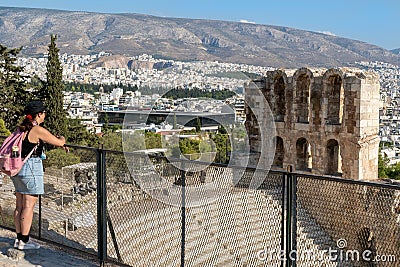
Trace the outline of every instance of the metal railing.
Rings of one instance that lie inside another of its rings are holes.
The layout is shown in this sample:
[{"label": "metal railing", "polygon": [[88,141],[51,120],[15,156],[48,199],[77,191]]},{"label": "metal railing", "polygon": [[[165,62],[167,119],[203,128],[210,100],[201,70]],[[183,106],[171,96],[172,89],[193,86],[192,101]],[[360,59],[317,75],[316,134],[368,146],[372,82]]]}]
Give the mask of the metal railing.
[{"label": "metal railing", "polygon": [[[33,221],[32,232],[36,237],[95,256],[101,264],[110,261],[129,266],[384,266],[398,266],[400,228],[400,185],[386,183],[348,180],[336,177],[319,176],[279,171],[265,171],[253,168],[179,160],[70,145],[72,151],[66,156],[61,150],[50,155],[45,165],[45,195],[41,196]],[[0,219],[0,226],[14,229],[12,216],[15,199],[12,182],[9,177],[3,177],[1,198],[2,213]],[[212,183],[230,185],[229,191],[220,192],[196,191]],[[252,179],[262,181],[257,188],[249,189]],[[377,261],[377,256],[386,256],[385,261]],[[371,253],[366,258],[361,254],[366,251]],[[359,257],[349,257],[359,251]],[[180,205],[170,204],[178,199]],[[177,186],[168,187],[165,183]],[[190,168],[182,168],[184,164]]]}]

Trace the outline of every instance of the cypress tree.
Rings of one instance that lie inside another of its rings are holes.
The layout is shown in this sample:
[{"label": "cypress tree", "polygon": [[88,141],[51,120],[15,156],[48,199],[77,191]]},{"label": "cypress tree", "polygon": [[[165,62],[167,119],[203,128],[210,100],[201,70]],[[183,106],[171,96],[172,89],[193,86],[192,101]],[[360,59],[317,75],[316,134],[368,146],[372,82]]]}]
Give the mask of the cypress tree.
[{"label": "cypress tree", "polygon": [[200,132],[201,130],[201,122],[199,117],[197,117],[196,120],[196,125],[195,126],[196,132]]},{"label": "cypress tree", "polygon": [[174,111],[173,124],[173,129],[177,129],[178,128],[177,125],[177,119],[176,114]]},{"label": "cypress tree", "polygon": [[46,74],[47,80],[43,95],[47,108],[45,125],[53,134],[58,135],[65,135],[67,127],[67,120],[66,113],[63,108],[63,90],[64,86],[62,82],[62,68],[61,63],[59,57],[59,50],[56,46],[55,42],[57,39],[57,35],[51,35],[51,41],[48,47],[48,60],[46,66],[47,71]]},{"label": "cypress tree", "polygon": [[4,120],[6,128],[7,128],[13,131],[19,123],[25,106],[32,96],[26,92],[26,77],[21,74],[25,68],[16,65],[17,57],[22,48],[12,48],[10,49],[0,44],[0,117]]}]

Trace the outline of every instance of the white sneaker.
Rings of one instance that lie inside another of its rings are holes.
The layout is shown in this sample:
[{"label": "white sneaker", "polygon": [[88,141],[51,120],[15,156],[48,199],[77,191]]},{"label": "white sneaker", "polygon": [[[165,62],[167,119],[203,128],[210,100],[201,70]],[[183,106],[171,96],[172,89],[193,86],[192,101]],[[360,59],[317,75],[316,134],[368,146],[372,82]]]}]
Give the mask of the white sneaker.
[{"label": "white sneaker", "polygon": [[31,240],[30,240],[27,242],[26,243],[21,240],[20,240],[18,245],[18,249],[21,250],[35,249],[39,249],[40,247],[40,245],[36,243]]},{"label": "white sneaker", "polygon": [[14,242],[14,248],[18,248],[19,244],[19,240],[16,238]]}]

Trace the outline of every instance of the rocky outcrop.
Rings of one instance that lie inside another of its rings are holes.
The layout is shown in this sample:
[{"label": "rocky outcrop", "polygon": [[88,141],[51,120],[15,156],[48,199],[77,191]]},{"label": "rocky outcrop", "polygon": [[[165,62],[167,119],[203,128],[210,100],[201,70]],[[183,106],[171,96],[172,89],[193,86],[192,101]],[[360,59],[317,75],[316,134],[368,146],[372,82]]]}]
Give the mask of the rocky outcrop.
[{"label": "rocky outcrop", "polygon": [[114,69],[127,68],[128,66],[129,58],[128,58],[124,56],[117,55],[113,55],[111,56],[101,57],[100,59],[94,62],[89,65],[89,68],[93,68],[102,67],[110,69]]},{"label": "rocky outcrop", "polygon": [[155,62],[147,61],[134,60],[130,60],[128,63],[128,68],[132,70],[143,69],[152,69],[154,65]]},{"label": "rocky outcrop", "polygon": [[98,60],[94,62],[89,65],[89,68],[103,67],[111,69],[122,68],[127,68],[128,66],[129,59],[127,57],[119,55],[112,55],[110,56],[102,57]]}]

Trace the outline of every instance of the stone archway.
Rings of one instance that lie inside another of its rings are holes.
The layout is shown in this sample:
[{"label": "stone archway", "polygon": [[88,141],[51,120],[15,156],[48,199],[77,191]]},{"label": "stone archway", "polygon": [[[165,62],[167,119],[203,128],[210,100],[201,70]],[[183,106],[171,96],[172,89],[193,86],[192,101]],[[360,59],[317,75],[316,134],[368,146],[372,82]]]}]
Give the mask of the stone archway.
[{"label": "stone archway", "polygon": [[326,91],[326,95],[328,103],[327,108],[327,124],[340,124],[341,122],[343,103],[343,93],[342,78],[338,75],[331,75],[328,79]]},{"label": "stone archway", "polygon": [[296,81],[296,90],[297,118],[297,122],[302,123],[308,123],[309,121],[309,116],[310,94],[310,87],[311,81],[310,77],[306,74],[302,74],[300,75],[299,75]]},{"label": "stone archway", "polygon": [[303,138],[299,138],[296,143],[296,170],[308,170],[312,169],[312,164],[311,147],[307,139]]},{"label": "stone archway", "polygon": [[341,164],[340,147],[338,143],[335,139],[329,139],[327,143],[326,149],[327,163],[326,169],[326,173],[332,175],[337,175],[341,173]]},{"label": "stone archway", "polygon": [[284,121],[284,118],[286,110],[285,91],[285,84],[284,79],[281,75],[277,75],[274,79],[274,95],[275,99],[274,108],[275,121]]},{"label": "stone archway", "polygon": [[284,143],[282,138],[278,136],[276,137],[275,138],[275,143],[276,147],[275,150],[275,154],[274,158],[273,165],[279,167],[283,168],[284,154],[285,156],[284,147]]}]

